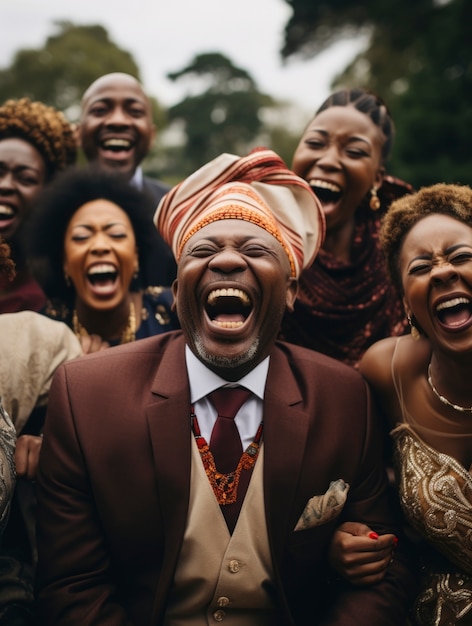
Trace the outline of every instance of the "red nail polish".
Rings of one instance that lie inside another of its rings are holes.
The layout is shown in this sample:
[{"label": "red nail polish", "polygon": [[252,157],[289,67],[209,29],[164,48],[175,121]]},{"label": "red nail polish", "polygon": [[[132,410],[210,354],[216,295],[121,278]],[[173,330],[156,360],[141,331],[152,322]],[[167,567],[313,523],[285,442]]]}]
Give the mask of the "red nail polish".
[{"label": "red nail polish", "polygon": [[378,539],[379,535],[375,532],[373,531],[369,533],[368,537],[374,540]]},{"label": "red nail polish", "polygon": [[396,548],[398,544],[399,540],[397,537],[394,537],[394,548]]}]

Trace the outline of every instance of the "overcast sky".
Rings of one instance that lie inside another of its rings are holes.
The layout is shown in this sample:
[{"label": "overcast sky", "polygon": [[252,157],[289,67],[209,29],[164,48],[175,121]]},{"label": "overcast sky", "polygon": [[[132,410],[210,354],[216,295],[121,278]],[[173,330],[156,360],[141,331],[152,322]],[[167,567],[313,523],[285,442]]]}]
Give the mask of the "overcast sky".
[{"label": "overcast sky", "polygon": [[76,0],[72,3],[61,0],[1,0],[0,15],[0,68],[9,67],[16,51],[22,48],[37,48],[43,46],[47,37],[54,32],[54,21],[68,20],[76,24],[99,24],[106,28],[111,38],[117,45],[131,53],[140,69],[146,91],[168,107],[183,97],[182,88],[165,78],[168,72],[179,70],[189,63],[197,53],[221,52],[252,75],[260,90],[280,99],[298,103],[308,115],[316,109],[329,92],[329,84],[334,74],[342,70],[355,53],[356,47],[352,42],[341,42],[333,49],[310,61],[295,60],[283,65],[279,52],[282,46],[284,27],[290,15],[290,7],[282,0],[127,0]]}]

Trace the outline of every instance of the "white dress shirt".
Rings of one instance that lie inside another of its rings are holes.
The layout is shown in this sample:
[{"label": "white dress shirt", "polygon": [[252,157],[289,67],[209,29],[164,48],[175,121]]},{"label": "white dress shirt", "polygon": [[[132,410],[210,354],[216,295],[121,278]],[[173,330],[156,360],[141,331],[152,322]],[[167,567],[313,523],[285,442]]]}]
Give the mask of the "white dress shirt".
[{"label": "white dress shirt", "polygon": [[139,165],[135,170],[134,174],[130,180],[130,184],[139,190],[143,190],[144,177],[142,169]]},{"label": "white dress shirt", "polygon": [[209,443],[213,427],[217,417],[216,410],[207,396],[213,391],[225,386],[229,387],[242,386],[252,392],[252,396],[245,402],[236,415],[235,420],[240,436],[243,448],[246,449],[253,441],[262,418],[264,393],[269,364],[269,356],[265,359],[246,375],[238,381],[230,382],[222,378],[205,366],[192,352],[187,345],[185,354],[190,388],[190,397],[198,422],[202,436]]}]

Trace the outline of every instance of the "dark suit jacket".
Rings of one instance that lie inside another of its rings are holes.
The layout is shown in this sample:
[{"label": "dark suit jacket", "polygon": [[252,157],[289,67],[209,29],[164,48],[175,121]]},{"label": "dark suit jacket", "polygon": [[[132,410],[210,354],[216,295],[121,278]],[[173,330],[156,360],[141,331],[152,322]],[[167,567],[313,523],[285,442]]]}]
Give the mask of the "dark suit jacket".
[{"label": "dark suit jacket", "polygon": [[146,266],[144,274],[145,286],[170,286],[175,278],[177,268],[175,259],[171,249],[156,230],[153,224],[153,216],[159,202],[164,195],[169,191],[170,187],[159,181],[144,176],[143,181],[143,191],[153,200],[150,204],[150,228],[152,232],[152,245],[146,259]]},{"label": "dark suit jacket", "polygon": [[[38,584],[42,625],[79,626],[154,626],[161,623],[184,532],[188,506],[191,457],[190,402],[182,333],[175,331],[69,361],[57,371],[50,394],[38,478]],[[264,403],[264,472],[266,517],[275,575],[274,597],[280,608],[280,625],[332,624],[385,626],[402,624],[413,585],[399,551],[383,582],[371,588],[340,588],[331,578],[326,559],[329,542],[336,525],[344,519],[367,522],[379,533],[393,530],[381,457],[381,436],[377,431],[367,388],[358,372],[320,354],[280,342],[272,350]],[[330,522],[304,531],[293,531],[309,498],[326,492],[331,481],[343,478],[351,487],[343,515]]]}]

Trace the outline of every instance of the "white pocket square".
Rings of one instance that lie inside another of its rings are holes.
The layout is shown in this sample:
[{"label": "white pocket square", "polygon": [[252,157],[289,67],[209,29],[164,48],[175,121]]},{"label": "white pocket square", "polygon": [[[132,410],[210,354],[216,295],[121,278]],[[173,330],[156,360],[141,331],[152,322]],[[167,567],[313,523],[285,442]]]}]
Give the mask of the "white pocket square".
[{"label": "white pocket square", "polygon": [[295,527],[295,531],[305,530],[326,523],[339,515],[346,501],[349,489],[349,485],[341,479],[339,479],[330,483],[329,487],[325,494],[314,496],[309,500],[302,514]]}]

